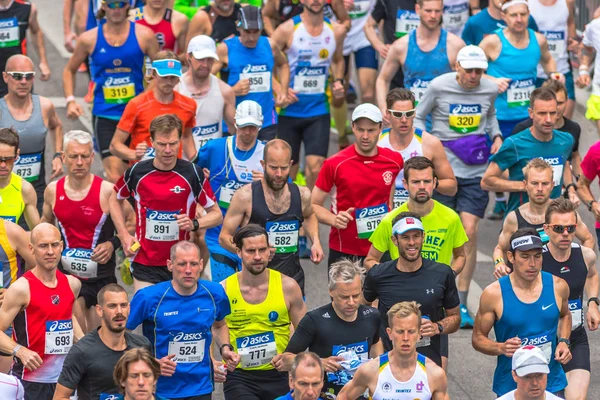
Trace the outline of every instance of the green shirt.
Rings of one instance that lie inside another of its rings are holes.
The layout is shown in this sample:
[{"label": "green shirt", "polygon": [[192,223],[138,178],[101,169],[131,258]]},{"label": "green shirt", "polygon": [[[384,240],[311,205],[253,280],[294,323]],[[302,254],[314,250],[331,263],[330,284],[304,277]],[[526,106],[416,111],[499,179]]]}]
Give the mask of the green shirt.
[{"label": "green shirt", "polygon": [[[449,265],[451,264],[454,249],[463,245],[469,240],[458,215],[453,210],[434,200],[434,205],[432,211],[426,216],[421,218],[426,234],[422,249],[422,258],[428,259]],[[389,250],[391,259],[396,259],[400,256],[397,246],[391,241],[392,231],[392,221],[398,214],[408,211],[408,203],[405,203],[388,213],[382,220],[369,239],[373,246],[379,251],[383,253]]]}]

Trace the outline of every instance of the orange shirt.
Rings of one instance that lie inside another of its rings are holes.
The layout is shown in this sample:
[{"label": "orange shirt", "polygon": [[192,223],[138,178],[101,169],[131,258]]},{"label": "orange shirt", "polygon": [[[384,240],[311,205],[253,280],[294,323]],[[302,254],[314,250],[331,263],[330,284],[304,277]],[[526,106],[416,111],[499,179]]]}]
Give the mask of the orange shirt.
[{"label": "orange shirt", "polygon": [[[174,96],[173,101],[169,104],[161,104],[155,98],[152,90],[148,90],[129,101],[118,124],[117,128],[130,134],[130,149],[135,149],[138,144],[145,141],[151,147],[150,134],[149,130],[152,120],[158,116],[166,114],[175,114],[182,120],[183,128],[187,128],[194,129],[197,103],[192,99],[177,92],[173,92]],[[178,157],[181,158],[182,154],[182,147],[181,145]]]}]

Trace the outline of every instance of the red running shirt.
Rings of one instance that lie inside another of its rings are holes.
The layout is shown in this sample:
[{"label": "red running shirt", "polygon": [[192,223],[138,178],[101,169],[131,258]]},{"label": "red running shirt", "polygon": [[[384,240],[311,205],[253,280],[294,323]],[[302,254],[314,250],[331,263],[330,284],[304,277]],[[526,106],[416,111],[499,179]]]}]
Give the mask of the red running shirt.
[{"label": "red running shirt", "polygon": [[168,50],[175,51],[176,38],[172,28],[172,22],[171,20],[173,11],[170,9],[166,9],[162,20],[156,24],[151,24],[143,18],[143,7],[139,7],[139,13],[142,15],[140,20],[136,14],[136,20],[135,22],[141,25],[146,26],[154,32],[161,50]]}]

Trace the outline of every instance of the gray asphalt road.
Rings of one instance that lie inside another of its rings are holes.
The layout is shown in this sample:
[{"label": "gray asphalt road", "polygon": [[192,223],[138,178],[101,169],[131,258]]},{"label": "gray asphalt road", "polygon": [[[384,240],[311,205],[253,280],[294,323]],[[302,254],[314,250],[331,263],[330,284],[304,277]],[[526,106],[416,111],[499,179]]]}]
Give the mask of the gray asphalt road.
[{"label": "gray asphalt road", "polygon": [[[450,335],[449,393],[452,399],[492,399],[496,396],[490,391],[495,362],[494,358],[477,353],[471,346],[471,331],[467,330]],[[66,119],[64,105],[61,77],[67,54],[63,47],[61,18],[62,2],[57,0],[33,0],[39,9],[40,23],[47,36],[46,44],[53,78],[48,82],[36,81],[35,91],[39,94],[55,99],[55,104],[66,131],[73,129],[90,129],[89,117],[73,122]],[[479,244],[479,260],[468,302],[472,312],[476,311],[481,289],[493,281],[492,273],[493,267],[491,255],[501,228],[500,222],[484,220],[480,225]],[[306,293],[308,308],[312,309],[329,301],[326,285],[326,264],[314,265],[303,260],[303,265],[306,275]],[[574,120],[582,125],[580,151],[583,156],[589,147],[599,139],[595,126],[584,118],[584,105],[589,93],[579,90],[577,94],[580,104],[577,108]],[[600,331],[589,334],[592,357],[592,381],[588,399],[600,399],[600,349]],[[86,74],[78,74],[76,95],[80,98],[84,95],[87,82]],[[580,211],[588,226],[593,230],[593,219],[583,206]],[[326,248],[329,229],[321,227],[321,240]],[[337,148],[337,136],[331,135],[330,152]],[[101,164],[97,157],[94,166],[94,172],[101,175]],[[222,395],[218,392],[214,398],[222,400]],[[36,58],[34,52],[30,50],[31,57]],[[53,154],[54,150],[49,148],[48,153]]]}]

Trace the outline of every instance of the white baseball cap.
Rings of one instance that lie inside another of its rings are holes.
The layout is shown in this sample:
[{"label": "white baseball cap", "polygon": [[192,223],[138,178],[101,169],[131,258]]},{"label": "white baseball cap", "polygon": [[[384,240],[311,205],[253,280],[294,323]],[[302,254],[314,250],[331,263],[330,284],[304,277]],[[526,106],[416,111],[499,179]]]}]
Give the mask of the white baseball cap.
[{"label": "white baseball cap", "polygon": [[258,128],[262,127],[263,121],[262,108],[257,102],[250,100],[245,100],[238,104],[235,115],[235,122],[238,127],[242,127],[250,125],[257,126]]},{"label": "white baseball cap", "polygon": [[352,123],[361,118],[366,118],[376,123],[381,123],[383,119],[381,112],[378,107],[370,103],[364,103],[355,108],[352,114]]},{"label": "white baseball cap", "polygon": [[194,58],[200,60],[200,59],[211,58],[218,60],[218,56],[216,50],[216,44],[214,40],[210,36],[204,35],[198,35],[191,39],[189,43],[188,42],[187,53],[189,54],[191,53]]},{"label": "white baseball cap", "polygon": [[459,51],[457,56],[457,60],[461,67],[465,69],[481,69],[486,70],[488,67],[488,61],[484,51],[480,47],[473,45],[469,45],[464,47]]},{"label": "white baseball cap", "polygon": [[549,369],[547,360],[542,350],[535,346],[529,345],[517,349],[513,355],[512,360],[512,369],[520,378],[533,373],[538,373],[549,374],[550,370]]},{"label": "white baseball cap", "polygon": [[409,231],[413,230],[417,230],[424,231],[424,227],[423,226],[422,221],[417,218],[411,217],[406,217],[399,220],[394,224],[392,228],[392,232],[394,235],[399,234],[403,234]]}]

